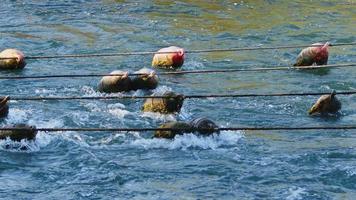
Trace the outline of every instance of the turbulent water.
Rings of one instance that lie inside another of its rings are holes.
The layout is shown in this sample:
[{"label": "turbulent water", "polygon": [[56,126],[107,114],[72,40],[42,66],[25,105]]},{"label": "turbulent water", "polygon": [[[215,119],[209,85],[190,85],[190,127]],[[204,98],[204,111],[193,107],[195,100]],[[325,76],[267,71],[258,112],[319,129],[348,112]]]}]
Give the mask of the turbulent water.
[{"label": "turbulent water", "polygon": [[[0,140],[0,199],[242,199],[354,199],[356,195],[356,132],[349,130],[314,131],[248,131],[244,132],[228,131],[209,137],[201,137],[194,135],[181,135],[172,140],[151,139],[152,132],[141,133],[79,132],[39,133],[35,142],[24,141],[15,143],[9,140]],[[292,45],[308,44],[318,42],[345,43],[356,42],[356,2],[352,0],[317,1],[307,0],[288,1],[280,0],[212,1],[195,0],[185,1],[61,0],[57,1],[15,0],[2,0],[0,6],[0,49],[11,48],[21,49],[26,55],[43,55],[153,51],[165,46],[176,45],[189,50],[195,49]],[[59,128],[80,127],[155,127],[164,122],[175,120],[190,120],[196,117],[207,116],[221,126],[327,126],[354,125],[356,121],[356,96],[340,96],[343,106],[339,116],[326,118],[309,117],[306,110],[319,98],[315,96],[224,99],[189,99],[184,102],[182,113],[175,115],[161,115],[141,112],[142,100],[74,101],[12,101],[9,116],[0,120],[1,126],[24,122],[39,127]],[[267,93],[286,92],[324,92],[334,90],[356,90],[355,69],[351,67],[309,72],[295,71],[243,72],[238,73],[161,76],[159,88],[152,92],[136,91],[127,95],[148,95],[154,92],[159,93],[170,90],[186,94]],[[28,60],[25,70],[18,71],[0,71],[1,76],[107,73],[117,69],[133,71],[150,66],[152,55],[116,57]],[[274,50],[193,54],[188,54],[182,70],[249,68],[254,67],[292,65],[300,49]],[[100,77],[93,78],[0,80],[1,88],[0,95],[21,96],[105,96],[95,90]],[[352,46],[331,47],[329,64],[356,62],[356,48]]]}]

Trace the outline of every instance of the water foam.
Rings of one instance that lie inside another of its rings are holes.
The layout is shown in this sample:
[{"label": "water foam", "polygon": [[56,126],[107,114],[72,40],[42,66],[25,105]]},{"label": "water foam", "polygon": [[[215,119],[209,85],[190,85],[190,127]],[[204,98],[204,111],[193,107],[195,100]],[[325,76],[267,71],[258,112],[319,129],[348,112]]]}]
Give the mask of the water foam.
[{"label": "water foam", "polygon": [[108,105],[108,110],[109,108],[108,113],[109,113],[113,115],[118,117],[119,118],[123,118],[128,115],[132,113],[131,112],[127,110],[125,110],[126,106],[120,103],[115,103],[117,104],[112,104]]},{"label": "water foam", "polygon": [[288,191],[289,195],[286,198],[286,200],[296,200],[303,199],[302,195],[307,194],[306,190],[304,188],[296,187],[291,187],[293,188],[289,188],[289,193]]},{"label": "water foam", "polygon": [[154,149],[163,148],[172,150],[177,149],[185,150],[193,148],[210,149],[214,150],[224,146],[233,146],[237,144],[237,143],[243,136],[241,132],[233,131],[224,131],[219,134],[215,134],[211,136],[205,137],[207,136],[202,136],[191,134],[177,135],[173,140],[156,138],[151,139],[139,138],[128,143],[126,143],[130,146],[147,149]]}]

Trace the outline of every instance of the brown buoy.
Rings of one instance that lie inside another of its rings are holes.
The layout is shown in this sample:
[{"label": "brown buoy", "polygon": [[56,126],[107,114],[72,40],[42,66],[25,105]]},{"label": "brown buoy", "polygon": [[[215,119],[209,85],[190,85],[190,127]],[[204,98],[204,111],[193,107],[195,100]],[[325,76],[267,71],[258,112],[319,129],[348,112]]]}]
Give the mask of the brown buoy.
[{"label": "brown buoy", "polygon": [[128,77],[128,72],[120,71],[121,70],[117,70],[112,72],[109,74],[115,75],[119,75],[117,76],[105,76],[103,77],[98,85],[98,90],[101,92],[109,93],[122,92],[128,91],[130,90],[131,80],[129,76]]},{"label": "brown buoy", "polygon": [[331,94],[327,95],[322,95],[312,107],[308,110],[309,115],[318,114],[324,115],[330,113],[334,113],[338,112],[341,108],[341,102],[337,99],[335,90]]},{"label": "brown buoy", "polygon": [[[174,69],[179,68],[183,65],[185,57],[185,52],[183,48],[178,47],[174,46],[170,46],[170,47],[160,49],[154,56],[152,61],[152,65],[153,67],[166,68],[172,68]],[[168,52],[166,53],[160,53],[162,52]]]},{"label": "brown buoy", "polygon": [[[24,55],[21,51],[14,49],[7,49],[1,52],[0,53],[0,69],[11,70],[16,69],[20,69],[24,68],[26,64]],[[8,59],[1,59],[3,58],[10,58]]]},{"label": "brown buoy", "polygon": [[9,101],[9,96],[4,97],[0,98],[0,118],[5,117],[7,116],[9,111],[9,107],[7,102]]},{"label": "brown buoy", "polygon": [[165,114],[180,112],[184,100],[184,96],[173,92],[166,92],[161,96],[165,96],[166,97],[158,98],[147,98],[145,102],[142,109],[145,112],[157,112]]},{"label": "brown buoy", "polygon": [[181,135],[184,133],[190,133],[192,132],[192,128],[190,124],[183,122],[170,122],[163,124],[158,128],[176,129],[178,130],[159,130],[155,131],[154,136],[156,138],[161,138],[172,139],[177,135]]},{"label": "brown buoy", "polygon": [[37,132],[36,128],[35,126],[31,126],[24,124],[17,124],[15,125],[6,127],[9,128],[18,128],[18,130],[15,129],[11,130],[0,130],[0,139],[4,139],[9,138],[14,141],[21,141],[22,139],[33,140],[35,139]]},{"label": "brown buoy", "polygon": [[140,70],[135,72],[135,74],[140,74],[138,75],[132,79],[131,89],[134,90],[142,89],[143,90],[148,90],[155,89],[158,85],[158,81],[159,83],[158,77],[153,69],[144,68]]}]

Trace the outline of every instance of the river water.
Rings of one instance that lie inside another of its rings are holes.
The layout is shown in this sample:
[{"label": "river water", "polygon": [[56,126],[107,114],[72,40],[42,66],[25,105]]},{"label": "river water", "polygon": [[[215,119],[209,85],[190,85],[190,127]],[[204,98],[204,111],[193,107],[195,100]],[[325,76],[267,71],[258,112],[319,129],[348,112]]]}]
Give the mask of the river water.
[{"label": "river water", "polygon": [[[210,137],[187,135],[177,137],[173,140],[151,139],[152,132],[123,134],[107,132],[79,132],[39,133],[36,141],[16,143],[6,140],[0,141],[0,199],[242,199],[354,199],[356,195],[356,132],[349,130],[314,131],[226,131]],[[326,1],[299,0],[293,1],[276,0],[216,1],[191,0],[181,1],[65,0],[54,1],[36,0],[2,0],[0,6],[0,49],[11,48],[21,49],[26,55],[42,55],[152,51],[171,45],[181,46],[188,50],[216,48],[298,45],[318,42],[345,43],[356,42],[356,2],[352,0]],[[184,102],[182,113],[175,115],[146,114],[141,112],[142,100],[76,101],[12,101],[9,116],[0,120],[0,126],[23,122],[40,127],[104,127],[156,127],[165,121],[180,120],[190,120],[196,117],[207,116],[221,126],[329,126],[354,125],[356,121],[356,96],[338,96],[344,105],[339,116],[326,118],[308,116],[307,111],[318,96],[300,97],[268,97],[229,99],[189,99]],[[186,94],[267,93],[288,92],[325,92],[335,90],[356,90],[355,69],[350,67],[311,72],[293,71],[244,72],[235,73],[164,76],[160,77],[160,86],[152,92],[136,91],[126,95],[143,95],[170,90]],[[36,60],[30,60],[23,71],[1,71],[1,75],[32,75],[106,73],[119,69],[133,71],[150,66],[152,56],[138,56]],[[246,68],[264,66],[290,66],[301,49],[188,54],[182,70],[225,69]],[[105,96],[96,91],[98,78],[0,80],[1,88],[0,95],[31,96]],[[352,46],[331,47],[329,64],[356,62],[356,48]],[[27,146],[27,151],[19,150],[21,146]],[[15,146],[12,150],[6,149],[7,145]]]}]

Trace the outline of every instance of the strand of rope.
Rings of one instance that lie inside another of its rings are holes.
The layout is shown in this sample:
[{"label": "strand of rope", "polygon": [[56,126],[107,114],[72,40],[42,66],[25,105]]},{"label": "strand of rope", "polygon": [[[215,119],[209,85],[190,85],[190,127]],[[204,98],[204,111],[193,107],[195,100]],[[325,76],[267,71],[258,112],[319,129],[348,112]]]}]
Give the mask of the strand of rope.
[{"label": "strand of rope", "polygon": [[34,128],[36,127],[31,128],[1,127],[0,131],[16,131],[30,130],[46,132],[60,132],[64,131],[85,132],[136,132],[159,131],[212,131],[210,130],[219,131],[254,131],[263,130],[267,131],[280,130],[349,130],[356,129],[356,126],[308,126],[306,127],[223,127],[211,129],[212,128]]},{"label": "strand of rope", "polygon": [[[166,52],[148,51],[145,51],[141,52],[134,52],[112,53],[90,54],[73,54],[55,55],[33,56],[27,56],[24,58],[29,60],[34,59],[45,59],[66,58],[73,58],[94,57],[106,57],[121,56],[142,55],[164,54],[169,53],[177,53],[175,52]],[[321,45],[313,45],[307,44],[309,45],[299,45],[285,46],[263,47],[252,47],[232,48],[210,49],[188,50],[184,52],[187,53],[200,53],[221,52],[228,52],[247,51],[264,50],[283,49],[302,48],[314,46],[323,46]],[[352,43],[339,43],[331,44],[328,46],[352,46],[356,45],[356,41]],[[12,57],[7,57],[9,58],[0,58],[1,59],[16,59]]]},{"label": "strand of rope", "polygon": [[[337,64],[317,66],[311,66],[295,67],[293,66],[289,67],[281,66],[275,67],[271,66],[265,67],[259,67],[247,69],[226,69],[204,70],[181,71],[163,72],[157,73],[158,76],[172,75],[193,74],[197,74],[220,73],[243,72],[273,71],[290,70],[307,70],[318,69],[335,68],[339,68],[356,66],[356,63],[345,63],[343,64]],[[47,75],[25,76],[0,76],[0,79],[37,79],[58,78],[77,78],[92,77],[115,76],[123,76],[116,74],[64,74],[62,75]],[[129,76],[147,75],[148,74],[136,73],[129,74]]]},{"label": "strand of rope", "polygon": [[[9,97],[8,96],[9,100],[22,101],[33,101],[54,100],[106,100],[129,99],[137,99],[160,98],[171,98],[173,97],[158,95],[160,96],[128,96],[122,95],[124,96],[70,96],[66,97],[62,96],[36,97]],[[197,95],[182,95],[186,99],[193,99],[216,98],[241,98],[246,97],[244,98],[251,97],[269,97],[292,96],[318,96],[323,95],[330,94],[330,92],[306,92],[304,93],[285,93],[263,94],[219,94]],[[356,91],[343,91],[335,93],[338,95],[351,95],[356,94]]]}]

